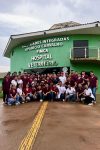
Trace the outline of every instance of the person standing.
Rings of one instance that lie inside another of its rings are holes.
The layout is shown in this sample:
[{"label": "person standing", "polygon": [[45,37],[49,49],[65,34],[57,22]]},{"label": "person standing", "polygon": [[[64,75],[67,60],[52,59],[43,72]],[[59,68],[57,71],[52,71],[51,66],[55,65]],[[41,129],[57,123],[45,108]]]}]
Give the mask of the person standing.
[{"label": "person standing", "polygon": [[8,73],[4,78],[2,83],[3,97],[3,102],[6,103],[7,103],[7,100],[9,95],[10,83],[11,83],[10,76]]},{"label": "person standing", "polygon": [[90,87],[95,98],[95,104],[96,102],[96,90],[98,87],[98,79],[94,74],[92,70],[90,73],[89,83],[89,87]]}]

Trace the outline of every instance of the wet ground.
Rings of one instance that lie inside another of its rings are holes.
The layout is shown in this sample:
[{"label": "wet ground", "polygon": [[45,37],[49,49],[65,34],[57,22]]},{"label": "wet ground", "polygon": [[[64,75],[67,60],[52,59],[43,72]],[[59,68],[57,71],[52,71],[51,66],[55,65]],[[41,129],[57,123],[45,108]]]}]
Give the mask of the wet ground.
[{"label": "wet ground", "polygon": [[[32,149],[33,150],[99,150],[100,148],[100,103],[99,103],[94,106],[88,106],[80,104],[75,104],[56,102],[49,102],[44,118],[34,145]],[[18,148],[23,138],[31,127],[35,116],[40,107],[41,103],[37,102],[33,103],[29,103],[18,106],[9,107],[7,106],[2,105],[2,102],[0,102],[0,150],[18,150]]]}]

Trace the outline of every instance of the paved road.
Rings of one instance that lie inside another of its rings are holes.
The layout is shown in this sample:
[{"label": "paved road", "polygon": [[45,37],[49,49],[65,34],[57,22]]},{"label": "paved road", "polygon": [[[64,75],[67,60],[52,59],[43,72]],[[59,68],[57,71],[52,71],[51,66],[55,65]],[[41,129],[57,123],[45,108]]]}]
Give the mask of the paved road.
[{"label": "paved road", "polygon": [[54,103],[49,103],[48,109],[47,109],[45,117],[39,133],[35,144],[33,148],[33,150],[100,150],[100,106],[92,107],[81,105],[72,104]]},{"label": "paved road", "polygon": [[37,112],[40,107],[40,103],[29,103],[18,106],[3,106],[0,102],[0,150],[18,150],[18,148],[23,138],[26,134],[29,129],[31,128],[32,124],[32,123]]},{"label": "paved road", "polygon": [[[99,150],[100,148],[100,103],[95,106],[87,106],[78,104],[60,103],[54,102],[50,103],[49,103],[47,108],[46,113],[44,118],[34,145],[32,150],[85,150]],[[27,103],[29,104],[24,104],[19,106],[11,107],[4,106],[0,103],[0,150],[18,150],[18,148],[23,138],[31,127],[36,113],[40,107],[41,103]]]}]

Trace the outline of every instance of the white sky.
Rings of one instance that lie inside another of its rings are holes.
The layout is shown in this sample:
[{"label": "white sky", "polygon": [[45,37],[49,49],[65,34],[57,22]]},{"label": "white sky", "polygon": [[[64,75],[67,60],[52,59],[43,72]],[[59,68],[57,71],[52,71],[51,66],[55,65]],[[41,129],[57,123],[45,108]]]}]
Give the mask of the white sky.
[{"label": "white sky", "polygon": [[100,11],[99,13],[100,7],[100,0],[52,0],[16,0],[18,1],[12,0],[0,0],[0,72],[6,71],[5,70],[5,69],[9,70],[9,66],[10,62],[9,59],[3,57],[2,55],[10,35],[15,34],[30,32],[41,30],[49,29],[53,24],[61,22],[74,21],[82,23],[92,22],[96,21],[100,21]]}]

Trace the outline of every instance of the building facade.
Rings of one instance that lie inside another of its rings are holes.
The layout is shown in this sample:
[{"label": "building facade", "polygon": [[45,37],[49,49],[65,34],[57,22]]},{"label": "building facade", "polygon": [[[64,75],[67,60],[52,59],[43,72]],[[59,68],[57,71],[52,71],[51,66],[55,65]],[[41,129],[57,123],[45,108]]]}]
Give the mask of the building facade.
[{"label": "building facade", "polygon": [[[70,23],[62,27],[61,25],[59,28],[59,25],[54,28],[52,28],[48,30],[38,32],[22,34],[18,35],[11,35],[5,50],[4,52],[4,56],[10,58],[10,62],[11,66],[10,67],[12,72],[17,71],[15,72],[21,71],[21,72],[25,71],[32,72],[43,72],[48,71],[46,72],[55,71],[60,71],[61,69],[65,69],[69,71],[70,73],[70,70],[74,70],[78,72],[85,71],[89,74],[90,71],[94,71],[100,82],[100,23],[98,22],[91,23],[85,24],[77,24],[79,23],[70,24],[73,22],[68,22]],[[98,93],[100,93],[100,83],[99,81]]]}]

